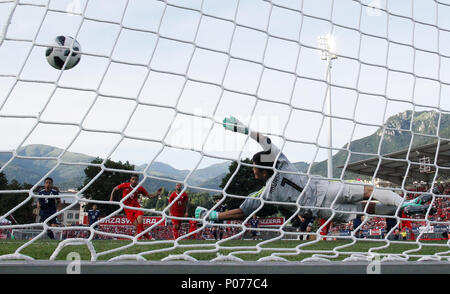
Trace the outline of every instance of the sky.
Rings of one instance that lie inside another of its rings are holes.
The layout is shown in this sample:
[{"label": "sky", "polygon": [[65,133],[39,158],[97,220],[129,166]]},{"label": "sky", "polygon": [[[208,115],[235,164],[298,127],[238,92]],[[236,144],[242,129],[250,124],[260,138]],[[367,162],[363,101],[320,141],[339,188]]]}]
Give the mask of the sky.
[{"label": "sky", "polygon": [[[239,0],[128,0],[97,0],[19,1],[19,6],[8,0],[0,2],[0,32],[7,32],[0,40],[0,153],[31,144],[47,144],[74,152],[142,164],[153,160],[165,162],[177,168],[187,169],[250,156],[261,148],[245,136],[225,131],[221,124],[224,117],[233,115],[251,128],[268,134],[293,162],[302,161],[309,162],[326,160],[328,147],[327,92],[329,88],[331,100],[333,154],[338,152],[346,143],[372,134],[391,116],[407,110],[450,112],[450,0],[382,0],[366,1],[340,0]],[[82,59],[76,67],[62,72],[49,66],[43,53],[57,35],[73,36],[81,45]],[[320,59],[319,36],[331,33],[335,36],[337,57],[331,64],[331,83],[327,82],[328,61]],[[11,14],[10,24],[5,27]]]}]

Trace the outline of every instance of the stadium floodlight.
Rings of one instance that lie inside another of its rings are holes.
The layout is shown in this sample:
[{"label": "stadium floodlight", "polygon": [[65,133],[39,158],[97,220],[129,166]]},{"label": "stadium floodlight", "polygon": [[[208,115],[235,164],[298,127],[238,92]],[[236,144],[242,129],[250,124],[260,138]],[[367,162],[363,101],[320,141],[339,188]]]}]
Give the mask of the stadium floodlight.
[{"label": "stadium floodlight", "polygon": [[322,60],[327,60],[327,81],[328,85],[327,92],[328,109],[327,112],[329,116],[328,121],[329,119],[329,125],[328,148],[329,146],[328,153],[328,164],[327,171],[328,169],[327,175],[329,178],[333,178],[333,170],[332,147],[332,121],[331,114],[332,116],[331,107],[331,90],[330,86],[331,80],[331,76],[332,60],[337,58],[336,53],[335,55],[336,49],[336,44],[334,36],[331,34],[321,35],[318,39],[319,47],[321,50],[321,56],[320,54]]},{"label": "stadium floodlight", "polygon": [[327,34],[325,35],[319,36],[318,40],[319,44],[319,48],[321,49],[321,59],[331,61],[329,60],[337,59],[336,52],[336,42],[335,37],[331,34]]}]

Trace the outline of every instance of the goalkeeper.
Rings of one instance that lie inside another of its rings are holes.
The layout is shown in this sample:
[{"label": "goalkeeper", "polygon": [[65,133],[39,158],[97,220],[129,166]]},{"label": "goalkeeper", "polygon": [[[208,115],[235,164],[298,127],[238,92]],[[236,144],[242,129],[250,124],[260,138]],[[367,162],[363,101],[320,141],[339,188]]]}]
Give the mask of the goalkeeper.
[{"label": "goalkeeper", "polygon": [[[432,199],[431,194],[424,194],[414,200],[403,202],[403,198],[393,191],[376,189],[369,185],[351,185],[318,177],[314,178],[299,173],[295,167],[279,149],[271,142],[270,138],[251,130],[233,116],[223,119],[223,127],[227,130],[248,135],[259,143],[264,150],[255,154],[252,159],[253,164],[263,167],[252,167],[255,178],[265,181],[266,185],[260,190],[249,195],[247,199],[237,208],[222,212],[210,211],[202,207],[196,207],[195,218],[202,218],[208,213],[207,219],[214,221],[245,219],[255,211],[264,205],[263,201],[284,202],[292,204],[298,203],[300,207],[299,215],[329,219],[335,209],[333,221],[347,223],[363,212],[368,199],[373,194],[372,199],[379,201],[376,204],[372,202],[367,203],[367,213],[381,215],[394,215],[398,207],[407,215],[416,214],[425,214],[430,206],[424,204]],[[290,205],[293,214],[297,210],[296,205]]]}]

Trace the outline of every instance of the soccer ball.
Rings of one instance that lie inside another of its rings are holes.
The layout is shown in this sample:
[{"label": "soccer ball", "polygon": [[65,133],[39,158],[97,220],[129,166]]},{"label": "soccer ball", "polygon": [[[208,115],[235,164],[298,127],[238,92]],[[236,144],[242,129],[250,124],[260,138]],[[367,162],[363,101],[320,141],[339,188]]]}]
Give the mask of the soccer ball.
[{"label": "soccer ball", "polygon": [[[46,51],[46,57],[49,64],[60,71],[63,67],[67,59],[67,63],[64,69],[68,70],[76,66],[79,62],[81,58],[81,54],[79,54],[81,47],[79,43],[70,36],[57,36],[53,41],[54,46],[63,46],[67,48],[48,47]],[[70,48],[72,45],[72,54],[70,54]]]}]

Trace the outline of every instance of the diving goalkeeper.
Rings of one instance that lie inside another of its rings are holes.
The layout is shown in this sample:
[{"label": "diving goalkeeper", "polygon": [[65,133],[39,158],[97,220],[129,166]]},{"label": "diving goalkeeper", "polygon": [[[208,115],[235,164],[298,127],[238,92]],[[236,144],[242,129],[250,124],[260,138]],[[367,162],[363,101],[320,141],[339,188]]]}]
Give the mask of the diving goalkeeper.
[{"label": "diving goalkeeper", "polygon": [[[430,206],[424,204],[432,199],[431,194],[424,194],[413,200],[404,202],[401,196],[390,190],[373,189],[371,185],[351,185],[318,177],[314,178],[304,174],[300,174],[296,168],[278,148],[271,142],[270,138],[251,130],[233,116],[223,119],[223,127],[227,130],[248,135],[259,143],[263,150],[255,154],[252,159],[253,164],[261,167],[253,167],[253,172],[256,179],[263,180],[266,184],[262,189],[249,195],[243,203],[237,208],[222,212],[210,211],[202,207],[197,207],[195,211],[195,218],[204,218],[207,213],[207,220],[215,221],[244,219],[263,206],[261,199],[265,201],[284,202],[293,204],[298,203],[300,208],[299,215],[329,219],[334,211],[333,221],[346,223],[355,218],[357,214],[363,213],[366,203],[370,196],[379,203],[368,202],[367,213],[381,215],[394,215],[398,208],[407,215],[418,214],[425,214]],[[290,205],[293,214],[298,208],[294,205]]]}]

